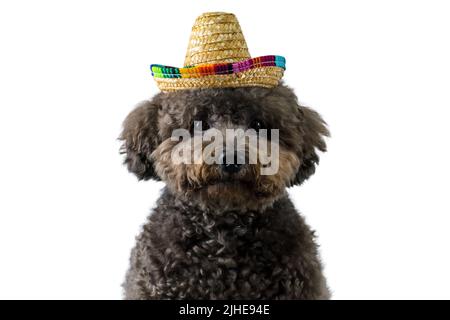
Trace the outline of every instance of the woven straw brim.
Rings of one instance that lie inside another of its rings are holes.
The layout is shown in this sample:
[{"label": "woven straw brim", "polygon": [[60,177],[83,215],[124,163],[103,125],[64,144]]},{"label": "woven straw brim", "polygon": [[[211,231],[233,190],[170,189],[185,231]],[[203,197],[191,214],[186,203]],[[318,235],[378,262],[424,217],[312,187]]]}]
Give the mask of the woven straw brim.
[{"label": "woven straw brim", "polygon": [[171,91],[187,89],[210,88],[251,87],[253,86],[270,88],[277,86],[283,75],[285,69],[278,67],[272,66],[270,67],[258,67],[237,73],[222,75],[213,75],[196,78],[154,78],[159,89],[163,91]]}]

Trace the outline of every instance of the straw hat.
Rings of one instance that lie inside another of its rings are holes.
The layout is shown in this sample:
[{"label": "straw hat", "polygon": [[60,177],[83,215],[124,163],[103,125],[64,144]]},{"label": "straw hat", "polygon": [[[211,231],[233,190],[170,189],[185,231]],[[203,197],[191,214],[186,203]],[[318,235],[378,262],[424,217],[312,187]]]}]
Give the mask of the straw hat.
[{"label": "straw hat", "polygon": [[179,68],[160,65],[151,65],[152,74],[159,88],[163,91],[169,91],[198,88],[229,87],[244,87],[248,86],[271,87],[277,86],[285,69],[285,57],[272,55],[251,58],[242,32],[238,21],[234,14],[217,12],[203,14],[197,18],[193,27],[183,68]]}]

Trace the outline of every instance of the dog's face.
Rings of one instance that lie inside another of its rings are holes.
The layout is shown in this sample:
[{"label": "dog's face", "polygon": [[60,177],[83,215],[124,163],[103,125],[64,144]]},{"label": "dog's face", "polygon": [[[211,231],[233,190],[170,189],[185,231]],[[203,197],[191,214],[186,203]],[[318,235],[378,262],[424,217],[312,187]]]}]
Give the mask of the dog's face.
[{"label": "dog's face", "polygon": [[[137,175],[139,179],[159,179],[166,182],[171,191],[202,204],[230,209],[257,209],[271,203],[283,194],[286,187],[301,183],[314,173],[318,158],[316,149],[325,151],[326,147],[323,136],[329,135],[325,125],[317,113],[308,108],[300,106],[292,90],[281,85],[275,88],[241,88],[186,90],[168,93],[159,93],[151,101],[145,102],[132,111],[125,121],[121,138],[124,142],[123,150],[126,155],[125,161],[129,170]],[[211,154],[217,161],[213,163],[206,161],[204,155],[195,151],[198,146],[205,151],[214,139],[194,139],[194,131],[197,135],[202,128],[203,136],[212,132],[224,134],[223,144],[216,145]],[[230,129],[240,129],[258,137],[258,145],[252,145],[248,137],[244,145],[228,144]],[[192,163],[174,161],[175,149],[184,145],[192,157]],[[270,163],[262,161],[260,148],[262,144],[268,145],[269,154],[274,150],[278,151],[276,157],[270,157]],[[181,129],[191,133],[191,138],[182,140],[173,138],[173,133]],[[269,174],[264,174],[262,169],[269,166],[276,169]],[[250,162],[249,157],[253,153],[257,161]],[[267,134],[257,135],[266,131],[262,129],[268,129]],[[277,137],[271,136],[272,131]]]}]

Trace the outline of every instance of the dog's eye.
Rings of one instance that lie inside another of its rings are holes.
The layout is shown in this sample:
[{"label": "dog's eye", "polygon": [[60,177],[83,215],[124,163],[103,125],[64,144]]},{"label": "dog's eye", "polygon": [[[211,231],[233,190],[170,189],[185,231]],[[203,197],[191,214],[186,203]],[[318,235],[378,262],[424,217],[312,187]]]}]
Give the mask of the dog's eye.
[{"label": "dog's eye", "polygon": [[194,121],[192,124],[191,130],[192,132],[196,131],[199,132],[208,130],[210,128],[209,124],[205,121],[203,121],[197,120],[199,121]]},{"label": "dog's eye", "polygon": [[255,129],[253,130],[259,131],[259,130],[264,128],[264,127],[263,123],[257,120],[253,120],[250,125],[250,128]]},{"label": "dog's eye", "polygon": [[263,134],[264,134],[264,137],[269,140],[271,139],[271,130],[262,122],[258,120],[253,120],[250,125],[249,127],[252,129],[253,129],[259,134],[261,134],[260,130],[262,129],[266,129]]}]

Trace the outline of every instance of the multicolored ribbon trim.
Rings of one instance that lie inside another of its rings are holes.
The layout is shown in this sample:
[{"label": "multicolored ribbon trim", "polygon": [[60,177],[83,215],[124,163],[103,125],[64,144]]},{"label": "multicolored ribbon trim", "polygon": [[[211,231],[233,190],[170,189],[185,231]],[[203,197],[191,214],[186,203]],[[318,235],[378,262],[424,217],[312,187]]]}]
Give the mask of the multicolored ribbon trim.
[{"label": "multicolored ribbon trim", "polygon": [[268,67],[273,66],[285,69],[285,57],[273,55],[269,55],[249,59],[233,63],[208,64],[197,66],[191,66],[180,68],[173,67],[154,64],[150,66],[151,71],[153,76],[157,78],[196,78],[213,75],[227,75],[241,72],[259,67]]}]

